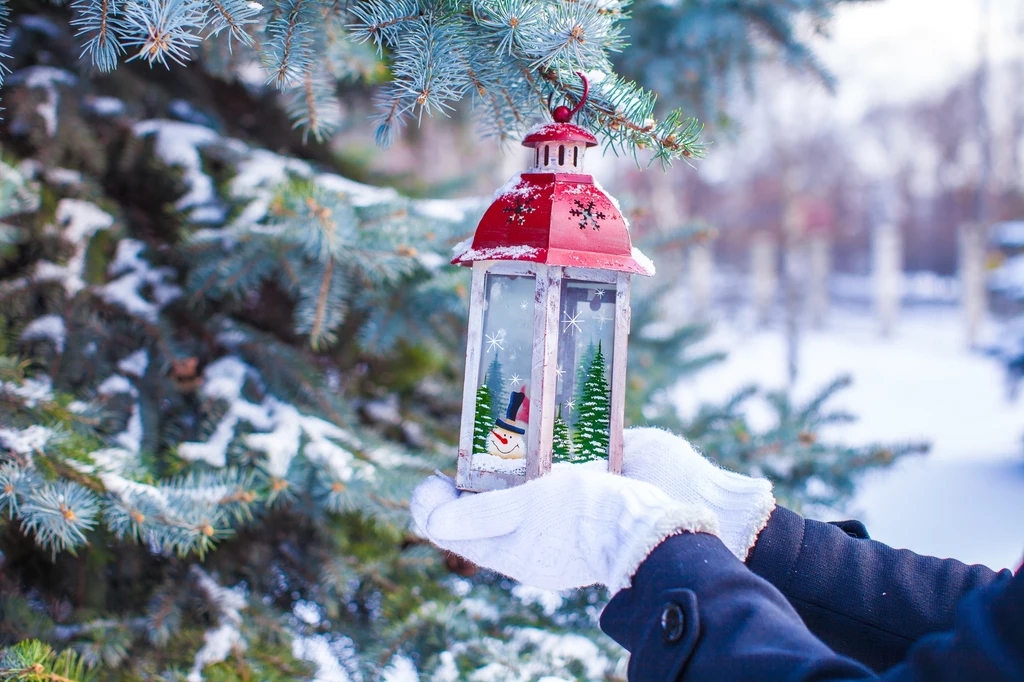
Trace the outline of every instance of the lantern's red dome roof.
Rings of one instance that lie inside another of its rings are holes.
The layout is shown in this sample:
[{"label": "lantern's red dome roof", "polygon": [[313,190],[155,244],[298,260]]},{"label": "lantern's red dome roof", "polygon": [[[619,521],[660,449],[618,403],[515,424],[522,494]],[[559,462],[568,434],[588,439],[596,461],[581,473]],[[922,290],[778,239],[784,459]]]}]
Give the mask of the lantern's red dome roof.
[{"label": "lantern's red dome roof", "polygon": [[523,146],[534,148],[546,142],[572,142],[583,143],[588,147],[597,146],[597,139],[589,132],[577,125],[565,122],[550,122],[538,126],[528,132],[522,143]]},{"label": "lantern's red dome roof", "polygon": [[457,246],[453,264],[469,265],[475,261],[497,260],[534,262],[558,266],[592,268],[648,275],[654,275],[654,266],[646,256],[632,246],[626,221],[614,200],[589,175],[574,173],[525,173],[514,177],[496,195],[494,201],[481,219],[473,239]]}]

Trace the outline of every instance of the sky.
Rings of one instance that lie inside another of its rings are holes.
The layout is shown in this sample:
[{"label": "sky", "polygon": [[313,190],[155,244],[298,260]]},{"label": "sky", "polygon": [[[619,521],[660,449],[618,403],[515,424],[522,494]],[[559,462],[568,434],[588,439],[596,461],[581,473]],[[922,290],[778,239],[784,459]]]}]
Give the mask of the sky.
[{"label": "sky", "polygon": [[818,41],[818,54],[840,80],[834,107],[845,120],[859,118],[866,109],[880,104],[902,102],[936,96],[975,67],[982,53],[982,16],[987,3],[989,16],[985,45],[993,64],[1005,61],[1021,50],[1020,41],[1015,40],[1023,12],[1016,0],[883,0],[879,2],[850,5],[837,12],[831,39]]},{"label": "sky", "polygon": [[[698,168],[707,181],[718,182],[733,178],[737,168],[755,166],[749,162],[772,156],[782,143],[796,141],[827,130],[847,131],[850,135],[864,135],[856,127],[866,114],[879,107],[937,98],[975,69],[985,53],[994,73],[988,88],[993,131],[1008,123],[1014,84],[1000,64],[1024,55],[1024,3],[1017,0],[881,0],[844,6],[837,11],[828,36],[811,38],[810,44],[820,60],[836,77],[836,90],[831,94],[816,78],[779,66],[762,66],[758,80],[760,92],[730,108],[741,132],[714,136],[714,151]],[[892,140],[867,140],[862,170],[873,177],[885,174],[885,167],[894,165],[890,160]]]}]

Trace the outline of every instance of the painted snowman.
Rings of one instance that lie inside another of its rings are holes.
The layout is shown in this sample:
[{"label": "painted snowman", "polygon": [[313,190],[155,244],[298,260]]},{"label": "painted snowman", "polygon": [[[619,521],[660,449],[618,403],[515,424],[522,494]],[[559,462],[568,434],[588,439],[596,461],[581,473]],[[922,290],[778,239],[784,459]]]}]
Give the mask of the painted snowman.
[{"label": "painted snowman", "polygon": [[526,432],[529,416],[529,402],[526,396],[525,386],[518,391],[511,393],[505,417],[497,419],[493,428],[488,436],[488,454],[504,459],[525,459],[526,445],[523,437]]}]

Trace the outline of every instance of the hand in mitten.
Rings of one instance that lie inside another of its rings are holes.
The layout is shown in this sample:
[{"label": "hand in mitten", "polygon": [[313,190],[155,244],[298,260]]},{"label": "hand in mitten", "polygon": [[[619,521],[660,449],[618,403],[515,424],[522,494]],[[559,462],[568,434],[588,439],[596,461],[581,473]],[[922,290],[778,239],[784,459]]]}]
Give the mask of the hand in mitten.
[{"label": "hand in mitten", "polygon": [[686,440],[669,432],[653,428],[633,428],[625,431],[622,476],[652,484],[678,502],[707,508],[718,518],[720,531],[718,535],[731,552],[743,561],[755,543],[758,535],[765,526],[775,506],[771,483],[765,479],[756,479],[722,469],[706,459]]},{"label": "hand in mitten", "polygon": [[666,538],[684,531],[717,533],[717,519],[704,507],[675,501],[653,485],[590,469],[574,466],[556,469],[550,474],[510,489],[481,493],[460,493],[448,477],[431,476],[415,490],[411,503],[411,513],[420,532],[440,547],[525,584],[555,590],[601,583],[615,592],[627,586],[643,559]]}]

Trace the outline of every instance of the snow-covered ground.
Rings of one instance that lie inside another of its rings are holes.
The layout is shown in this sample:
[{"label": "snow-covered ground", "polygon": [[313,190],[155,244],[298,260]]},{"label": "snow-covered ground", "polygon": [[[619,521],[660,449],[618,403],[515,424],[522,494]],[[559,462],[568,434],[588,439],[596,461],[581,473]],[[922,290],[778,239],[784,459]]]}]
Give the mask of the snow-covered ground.
[{"label": "snow-covered ground", "polygon": [[[835,312],[822,331],[807,330],[801,338],[796,396],[805,399],[841,372],[853,375],[854,385],[836,396],[833,406],[846,408],[860,418],[855,424],[835,428],[828,436],[851,443],[925,439],[933,445],[929,455],[908,457],[891,469],[866,475],[845,515],[863,519],[873,538],[894,546],[997,568],[1017,568],[1024,555],[1024,399],[1008,402],[1001,367],[992,359],[964,350],[962,320],[954,308],[928,308],[905,312],[892,338],[880,338],[874,321],[865,313]],[[786,383],[786,342],[781,329],[754,330],[744,323],[719,322],[706,347],[728,351],[727,360],[678,385],[672,396],[685,414],[701,401],[719,401],[751,381],[766,387],[780,387]],[[752,407],[751,419],[768,419],[769,411]]]}]

